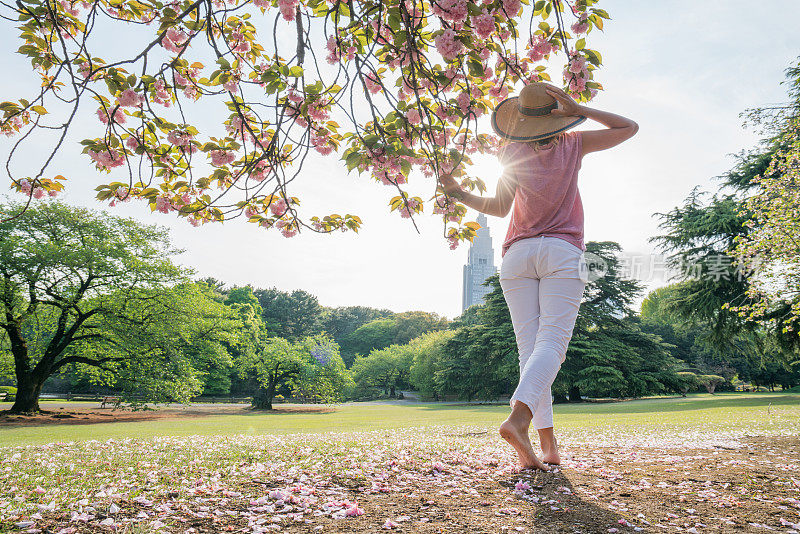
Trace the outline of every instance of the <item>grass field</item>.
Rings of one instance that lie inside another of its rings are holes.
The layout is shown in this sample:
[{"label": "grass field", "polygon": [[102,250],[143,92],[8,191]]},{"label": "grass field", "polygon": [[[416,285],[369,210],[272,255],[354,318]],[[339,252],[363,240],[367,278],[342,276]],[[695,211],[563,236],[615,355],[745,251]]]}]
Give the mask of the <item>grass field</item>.
[{"label": "grass field", "polygon": [[[548,473],[520,470],[513,452],[496,434],[496,426],[510,412],[507,405],[411,405],[346,404],[329,413],[241,413],[123,423],[63,424],[0,429],[0,532],[172,532],[186,534],[221,532],[310,532],[369,533],[387,530],[430,533],[550,532],[561,533],[666,532],[800,532],[800,395],[784,393],[702,395],[611,403],[556,405],[555,416],[563,462]],[[57,411],[57,402],[42,407]]]},{"label": "grass field", "polygon": [[[240,414],[91,425],[55,425],[0,429],[0,445],[31,444],[89,439],[130,438],[147,438],[156,436],[293,434],[297,433],[348,432],[442,425],[468,425],[483,426],[499,424],[509,413],[508,405],[461,405],[430,403],[391,405],[349,403],[335,406],[335,411],[328,413],[273,413],[242,410]],[[554,405],[555,426],[562,430],[617,427],[620,431],[657,429],[666,430],[709,425],[722,430],[746,426],[757,432],[769,432],[800,420],[800,394],[782,393],[724,393],[712,395],[706,394],[667,398],[654,398],[612,403],[587,403]],[[56,401],[44,401],[41,408],[56,411],[63,403]]]}]

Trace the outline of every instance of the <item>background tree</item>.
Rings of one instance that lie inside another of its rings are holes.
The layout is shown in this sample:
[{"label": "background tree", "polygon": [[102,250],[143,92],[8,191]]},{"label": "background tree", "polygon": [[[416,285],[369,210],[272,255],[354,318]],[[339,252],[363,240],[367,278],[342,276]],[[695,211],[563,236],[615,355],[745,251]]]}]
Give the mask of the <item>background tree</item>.
[{"label": "background tree", "polygon": [[604,275],[592,280],[587,284],[565,361],[552,387],[553,396],[560,401],[568,399],[578,401],[585,395],[609,397],[637,396],[660,393],[671,390],[676,386],[676,363],[669,352],[670,346],[663,343],[659,336],[643,332],[631,306],[642,290],[639,282],[621,275],[618,255],[621,249],[617,242],[587,242],[587,252],[601,258],[605,265]]},{"label": "background tree", "polygon": [[361,326],[375,319],[388,317],[394,314],[391,310],[385,309],[378,309],[362,306],[346,306],[348,307],[325,308],[320,319],[321,328],[329,335],[330,335],[337,344],[341,345],[348,336]]},{"label": "background tree", "polygon": [[108,312],[93,316],[83,326],[99,336],[78,341],[68,348],[65,356],[82,358],[77,364],[77,374],[88,377],[93,383],[110,387],[135,404],[147,402],[185,402],[200,394],[227,394],[230,386],[229,374],[233,361],[229,349],[241,342],[242,324],[237,314],[214,299],[207,286],[191,283],[183,283],[170,288],[141,290],[101,296]]},{"label": "background tree", "polygon": [[[769,245],[772,239],[791,234],[791,226],[786,218],[792,211],[791,193],[796,146],[800,69],[793,67],[787,71],[792,101],[788,105],[750,110],[747,119],[763,125],[771,134],[758,149],[740,154],[733,169],[720,177],[721,189],[711,197],[695,188],[682,205],[659,215],[664,233],[651,239],[669,258],[670,264],[677,273],[677,282],[663,300],[663,306],[677,323],[702,331],[696,345],[706,344],[717,352],[705,351],[703,356],[712,356],[718,368],[708,371],[725,373],[725,369],[736,368],[732,362],[739,362],[740,371],[750,367],[751,358],[756,357],[761,368],[776,363],[788,370],[798,362],[798,338],[794,324],[791,268],[783,269],[779,279],[769,274],[770,264],[760,265],[766,258],[765,251],[772,246],[783,262],[783,255],[792,250],[790,242]],[[768,279],[779,293],[766,300],[759,290]]]},{"label": "background tree", "polygon": [[252,374],[242,374],[235,367],[237,362],[252,360],[267,338],[268,334],[263,318],[263,310],[258,299],[250,286],[232,288],[226,295],[224,303],[237,314],[241,323],[241,328],[237,342],[228,348],[234,363],[230,373],[231,392],[240,395],[251,395],[256,393],[260,386],[256,376]]},{"label": "background tree", "polygon": [[465,400],[482,399],[495,399],[502,395],[510,395],[519,377],[516,343],[510,316],[499,282],[499,275],[494,274],[483,283],[492,289],[484,298],[484,304],[477,309],[477,324],[460,328],[444,347],[446,358],[442,358],[440,369],[435,372],[434,377],[440,393],[444,395],[455,395]]},{"label": "background tree", "polygon": [[[748,280],[748,300],[740,304],[731,303],[733,310],[764,325],[777,327],[779,338],[787,349],[800,347],[800,245],[796,238],[800,231],[800,193],[800,89],[800,59],[797,64],[787,69],[785,82],[789,89],[790,100],[786,105],[751,110],[748,117],[772,135],[762,142],[764,149],[759,160],[762,165],[768,159],[768,164],[750,179],[755,192],[744,200],[740,214],[749,218],[745,225],[752,230],[736,238],[736,247],[730,252],[740,266],[757,266],[759,272]],[[800,362],[800,353],[796,352],[793,359]]]},{"label": "background tree", "polygon": [[[556,400],[580,400],[582,395],[601,396],[639,396],[677,390],[677,361],[668,353],[671,347],[655,335],[643,332],[630,306],[641,289],[637,282],[619,276],[618,244],[611,242],[588,242],[587,252],[602,258],[606,265],[605,276],[593,277],[587,285],[566,359],[552,388]],[[512,393],[519,379],[519,360],[513,328],[497,275],[485,281],[493,290],[486,296],[484,305],[476,307],[474,320],[459,328],[444,348],[445,355],[435,361],[435,370],[431,374],[439,395],[454,394],[463,399],[494,399]]]},{"label": "background tree", "polygon": [[361,326],[345,338],[342,344],[342,350],[344,354],[345,361],[351,365],[359,355],[363,356],[369,354],[373,351],[382,349],[391,345],[394,339],[397,325],[395,320],[391,317],[371,321]]},{"label": "background tree", "polygon": [[309,365],[303,366],[303,373],[297,387],[297,393],[304,397],[330,403],[343,401],[355,386],[354,382],[341,357],[338,344],[326,335],[307,336],[303,342],[303,347],[312,358]]},{"label": "background tree", "polygon": [[378,388],[386,395],[395,397],[397,389],[409,386],[410,373],[414,355],[406,346],[392,345],[386,348],[374,350],[366,356],[357,357],[352,366],[351,371],[354,381],[363,388],[362,391],[367,391],[371,388]]},{"label": "background tree", "polygon": [[[477,120],[521,82],[550,79],[545,64],[560,57],[556,75],[579,100],[589,100],[601,87],[592,77],[602,56],[587,46],[587,35],[610,17],[591,0],[541,0],[524,5],[518,0],[447,0],[431,3],[420,0],[392,0],[326,3],[319,0],[237,0],[223,4],[207,0],[181,0],[168,4],[102,0],[57,3],[25,0],[3,5],[3,16],[18,32],[21,44],[17,52],[29,59],[38,77],[34,94],[1,104],[0,132],[20,135],[20,147],[31,143],[45,153],[34,161],[24,161],[15,145],[10,161],[26,168],[9,174],[14,188],[31,197],[60,191],[64,177],[50,170],[73,124],[90,103],[99,122],[82,144],[88,161],[113,176],[98,188],[98,198],[113,203],[142,198],[152,210],[176,213],[195,225],[243,216],[252,223],[293,236],[302,228],[314,231],[357,230],[362,222],[355,214],[302,214],[291,183],[299,177],[310,150],[326,155],[336,152],[349,168],[368,173],[394,190],[389,206],[407,218],[422,211],[426,195],[444,222],[443,232],[453,245],[474,235],[474,227],[461,223],[467,208],[437,194],[432,180],[426,192],[407,191],[407,178],[414,169],[427,176],[454,171],[469,189],[486,187],[478,175],[469,175],[470,154],[492,152],[495,138],[476,132]],[[110,36],[125,44],[120,55],[105,44]]]},{"label": "background tree", "polygon": [[[98,366],[126,357],[68,353],[69,346],[81,341],[106,339],[105,332],[98,328],[97,321],[112,317],[126,326],[135,326],[145,301],[159,298],[159,290],[184,278],[184,272],[171,262],[170,257],[175,251],[170,244],[165,230],[126,219],[56,203],[46,203],[31,207],[21,216],[13,218],[22,208],[18,204],[0,207],[0,254],[0,294],[2,341],[13,357],[18,390],[13,412],[37,411],[39,394],[46,379],[66,366],[77,364]],[[129,317],[125,314],[130,310],[136,312]]]},{"label": "background tree", "polygon": [[298,340],[306,336],[317,334],[321,332],[321,322],[322,308],[315,296],[303,290],[295,290],[290,293],[273,288],[268,289],[257,289],[254,293],[262,309],[262,317],[270,336],[281,337],[292,340]]},{"label": "background tree", "polygon": [[445,330],[427,333],[409,342],[409,348],[413,355],[413,360],[410,372],[410,382],[423,398],[442,400],[446,393],[442,387],[441,376],[439,372],[447,358],[446,345],[456,334],[456,330]]},{"label": "background tree", "polygon": [[391,315],[391,316],[371,321],[361,326],[344,338],[342,345],[343,356],[346,362],[352,362],[357,355],[366,355],[375,350],[379,350],[394,345],[403,345],[425,333],[445,329],[448,325],[447,319],[434,313],[418,311],[410,311]]},{"label": "background tree", "polygon": [[640,315],[641,319],[640,328],[645,332],[658,335],[667,344],[671,345],[670,352],[672,356],[684,362],[687,367],[696,367],[702,358],[701,351],[717,350],[703,342],[709,335],[707,324],[701,326],[686,324],[682,317],[670,312],[669,300],[674,298],[673,292],[681,290],[673,284],[651,291],[642,303]]},{"label": "background tree", "polygon": [[332,341],[323,336],[310,336],[302,340],[291,342],[283,338],[269,337],[257,350],[240,353],[235,366],[242,377],[252,377],[256,379],[259,386],[252,400],[253,407],[260,409],[271,409],[275,397],[281,389],[294,394],[308,393],[321,401],[331,401],[340,400],[351,383],[343,363]]}]

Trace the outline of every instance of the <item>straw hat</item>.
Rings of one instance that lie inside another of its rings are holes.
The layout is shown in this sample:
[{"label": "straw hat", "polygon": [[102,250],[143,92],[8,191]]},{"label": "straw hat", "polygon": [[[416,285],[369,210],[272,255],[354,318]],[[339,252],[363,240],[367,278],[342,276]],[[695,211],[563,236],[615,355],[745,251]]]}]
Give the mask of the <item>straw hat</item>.
[{"label": "straw hat", "polygon": [[546,92],[547,84],[536,82],[527,85],[521,90],[519,96],[505,99],[497,105],[491,117],[492,127],[499,136],[514,141],[529,141],[547,138],[570,129],[586,120],[585,116],[572,116],[552,115],[551,111],[558,108],[558,102]]}]

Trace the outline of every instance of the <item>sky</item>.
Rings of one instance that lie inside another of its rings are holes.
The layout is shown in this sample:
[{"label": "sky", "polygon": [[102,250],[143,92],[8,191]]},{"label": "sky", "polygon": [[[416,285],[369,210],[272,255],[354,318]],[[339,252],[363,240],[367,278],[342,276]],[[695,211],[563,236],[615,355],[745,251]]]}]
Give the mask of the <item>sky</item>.
[{"label": "sky", "polygon": [[[641,126],[637,136],[616,148],[585,156],[578,180],[585,213],[585,240],[618,241],[626,258],[644,267],[638,275],[648,291],[668,283],[662,272],[646,268],[661,261],[648,239],[659,233],[657,214],[680,205],[695,185],[714,193],[720,185],[714,178],[734,166],[733,154],[757,146],[758,132],[743,129],[739,114],[748,108],[785,101],[784,70],[800,56],[795,26],[800,17],[800,1],[774,0],[755,10],[751,1],[729,0],[637,2],[617,0],[602,0],[596,5],[611,13],[604,32],[593,31],[586,41],[603,54],[603,66],[594,76],[606,89],[589,105],[632,118]],[[302,172],[302,206],[313,213],[355,213],[364,220],[360,233],[317,234],[310,231],[289,239],[238,220],[196,228],[171,215],[151,214],[145,204],[133,202],[109,209],[111,213],[169,227],[174,244],[185,250],[176,261],[194,269],[197,277],[214,277],[228,284],[305,290],[315,295],[323,306],[362,305],[401,311],[422,310],[453,318],[461,313],[462,268],[467,256],[467,244],[452,252],[443,238],[441,221],[428,213],[416,219],[419,230],[387,207],[393,193],[366,175],[348,174],[342,163],[332,158],[313,158]],[[70,178],[62,199],[74,205],[108,209],[94,199],[94,186],[108,180],[92,169],[76,142],[89,127],[91,116],[78,121],[75,134],[68,142],[69,151],[58,157],[56,170]],[[13,100],[25,95],[20,91],[37,79],[23,60],[7,52],[0,61],[0,70],[15,75],[0,77],[0,100]],[[488,217],[499,269],[501,244],[511,215],[506,218]],[[483,158],[477,168],[492,193],[501,169],[493,158]],[[20,46],[7,31],[0,38],[4,51]],[[0,139],[0,154],[6,155],[13,139]],[[597,128],[588,120],[580,129]]]}]

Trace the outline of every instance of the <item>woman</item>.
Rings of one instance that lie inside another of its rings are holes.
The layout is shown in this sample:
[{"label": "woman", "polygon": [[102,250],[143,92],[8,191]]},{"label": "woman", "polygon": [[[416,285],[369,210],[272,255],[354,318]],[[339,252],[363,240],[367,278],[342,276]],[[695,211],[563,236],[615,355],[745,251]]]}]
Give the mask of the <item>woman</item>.
[{"label": "woman", "polygon": [[[500,282],[511,316],[519,353],[520,381],[511,399],[511,415],[500,425],[499,433],[517,451],[522,468],[548,469],[545,464],[560,464],[560,458],[553,428],[551,386],[565,358],[587,279],[584,252],[582,205],[577,185],[577,176],[584,154],[611,148],[632,137],[639,126],[627,118],[579,105],[564,91],[550,84],[534,83],[526,86],[518,96],[501,101],[492,115],[492,127],[498,135],[509,142],[500,147],[499,157],[505,168],[494,197],[479,197],[463,190],[450,175],[439,179],[446,193],[459,199],[466,205],[489,215],[504,217],[515,206],[503,246]],[[607,128],[595,131],[566,132],[586,119],[591,118]],[[542,454],[541,460],[534,454],[528,432],[531,421],[538,433]]]}]

